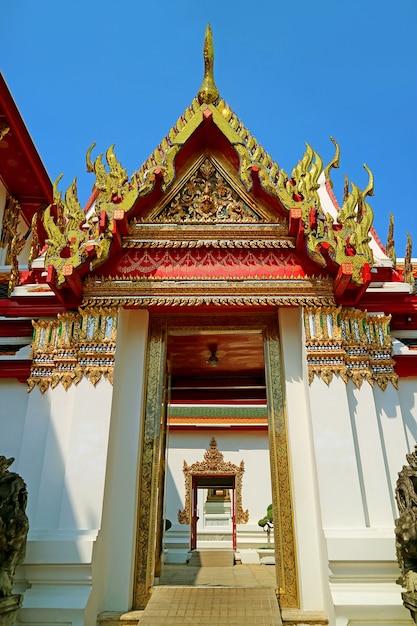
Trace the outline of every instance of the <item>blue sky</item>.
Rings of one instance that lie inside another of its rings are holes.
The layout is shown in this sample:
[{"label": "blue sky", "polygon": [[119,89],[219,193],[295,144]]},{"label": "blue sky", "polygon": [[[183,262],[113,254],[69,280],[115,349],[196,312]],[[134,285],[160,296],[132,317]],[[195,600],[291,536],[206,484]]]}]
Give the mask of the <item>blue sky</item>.
[{"label": "blue sky", "polygon": [[60,188],[64,190],[77,175],[80,201],[85,204],[93,183],[92,175],[85,172],[85,153],[94,140],[98,143],[93,157],[114,143],[117,157],[130,174],[139,168],[198,92],[203,73],[202,51],[206,22],[212,23],[215,51],[215,79],[221,95],[272,157],[289,173],[303,155],[307,141],[328,164],[335,151],[328,137],[332,134],[341,146],[340,170],[331,172],[339,202],[343,194],[343,173],[363,189],[367,183],[364,162],[375,172],[375,196],[369,200],[375,212],[374,226],[385,244],[390,210],[395,214],[395,236],[397,257],[404,255],[407,230],[414,238],[413,256],[417,256],[417,201],[415,195],[417,164],[417,0],[324,0],[199,2],[167,0],[151,3],[137,1],[81,0],[5,0],[2,6],[2,31],[0,39],[0,67],[53,181],[62,171],[64,175]]}]

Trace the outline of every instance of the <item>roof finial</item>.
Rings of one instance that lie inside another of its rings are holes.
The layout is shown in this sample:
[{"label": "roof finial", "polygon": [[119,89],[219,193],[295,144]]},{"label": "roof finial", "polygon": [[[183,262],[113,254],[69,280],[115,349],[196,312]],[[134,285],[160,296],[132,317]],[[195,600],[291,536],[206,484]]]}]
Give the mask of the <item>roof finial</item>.
[{"label": "roof finial", "polygon": [[215,103],[219,97],[219,92],[214,81],[214,52],[212,34],[210,24],[208,24],[206,29],[203,53],[204,59],[204,78],[198,94],[198,100],[200,104],[208,104]]}]

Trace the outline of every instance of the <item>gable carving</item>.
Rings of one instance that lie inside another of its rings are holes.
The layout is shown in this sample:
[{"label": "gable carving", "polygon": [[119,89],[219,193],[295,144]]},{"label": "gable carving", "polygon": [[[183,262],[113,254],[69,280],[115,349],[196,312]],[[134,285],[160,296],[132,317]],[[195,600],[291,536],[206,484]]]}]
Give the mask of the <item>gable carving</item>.
[{"label": "gable carving", "polygon": [[209,223],[244,223],[263,222],[262,217],[240,197],[232,187],[220,173],[209,158],[206,158],[197,171],[189,179],[175,196],[152,221],[162,223],[186,223],[197,224],[202,222]]}]

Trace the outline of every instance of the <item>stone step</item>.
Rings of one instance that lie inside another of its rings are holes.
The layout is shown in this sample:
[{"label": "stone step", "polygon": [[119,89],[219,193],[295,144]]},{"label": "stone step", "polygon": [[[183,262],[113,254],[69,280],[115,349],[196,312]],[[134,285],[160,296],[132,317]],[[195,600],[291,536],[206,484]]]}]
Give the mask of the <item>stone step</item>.
[{"label": "stone step", "polygon": [[223,550],[209,549],[207,550],[194,550],[191,555],[188,561],[188,565],[193,567],[230,567],[234,565],[234,550]]}]

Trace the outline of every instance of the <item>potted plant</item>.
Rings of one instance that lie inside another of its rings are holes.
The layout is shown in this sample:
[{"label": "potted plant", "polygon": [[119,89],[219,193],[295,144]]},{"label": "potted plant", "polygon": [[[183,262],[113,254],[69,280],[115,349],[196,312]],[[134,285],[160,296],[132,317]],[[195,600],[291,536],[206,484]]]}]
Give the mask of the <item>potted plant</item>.
[{"label": "potted plant", "polygon": [[259,559],[261,564],[275,564],[275,556],[274,547],[271,543],[271,532],[273,529],[273,507],[271,503],[267,508],[267,512],[266,516],[259,520],[258,524],[267,534],[267,547],[262,549],[258,550]]}]

